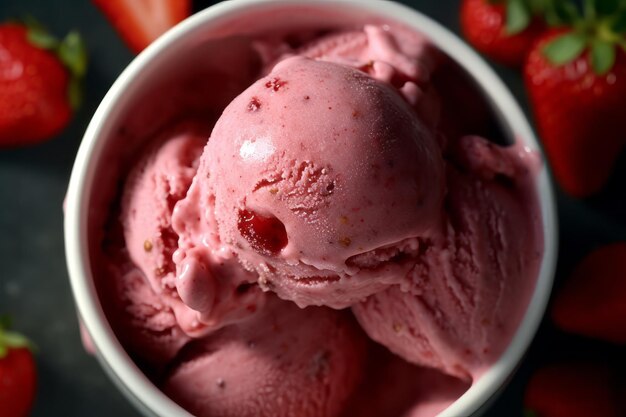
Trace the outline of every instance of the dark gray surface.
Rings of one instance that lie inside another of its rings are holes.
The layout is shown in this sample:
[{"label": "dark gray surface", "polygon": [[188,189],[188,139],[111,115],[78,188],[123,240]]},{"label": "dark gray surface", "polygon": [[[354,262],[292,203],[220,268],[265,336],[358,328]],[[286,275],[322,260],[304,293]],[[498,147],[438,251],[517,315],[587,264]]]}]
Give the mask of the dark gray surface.
[{"label": "dark gray surface", "polygon": [[[61,207],[73,160],[84,129],[103,95],[120,72],[133,57],[97,10],[86,0],[55,2],[48,0],[0,0],[0,20],[31,13],[59,35],[73,28],[79,29],[88,43],[91,57],[84,105],[66,132],[45,144],[29,148],[0,150],[0,313],[12,313],[16,327],[32,338],[39,348],[37,359],[40,375],[40,384],[33,416],[136,416],[137,413],[106,377],[96,360],[86,354],[82,347],[65,265]],[[626,171],[623,163],[607,190],[592,200],[578,202],[559,196],[562,246],[558,277],[569,271],[575,259],[599,244],[626,238],[626,198],[621,190]],[[615,349],[600,343],[584,341],[555,332],[548,323],[544,325],[526,360],[509,387],[487,416],[520,416],[523,387],[533,367],[542,362],[563,356],[564,346],[568,346],[568,356],[587,357],[601,352],[603,357],[610,358],[620,354]],[[458,32],[457,1],[404,1]],[[498,71],[526,109],[526,100],[521,79],[515,71],[498,67]],[[195,8],[202,7],[212,2],[201,2]]]}]

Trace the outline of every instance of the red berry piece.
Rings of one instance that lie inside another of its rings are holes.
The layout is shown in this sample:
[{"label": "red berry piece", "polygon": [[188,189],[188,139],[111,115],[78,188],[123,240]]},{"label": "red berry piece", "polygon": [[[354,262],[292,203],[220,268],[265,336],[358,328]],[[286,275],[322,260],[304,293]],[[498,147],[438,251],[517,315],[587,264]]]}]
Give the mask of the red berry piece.
[{"label": "red berry piece", "polygon": [[261,107],[261,103],[259,99],[256,97],[252,97],[247,107],[247,110],[250,112],[254,112],[258,111]]},{"label": "red berry piece", "polygon": [[274,92],[278,92],[287,82],[280,79],[280,78],[276,77],[272,78],[266,82],[265,87],[274,91]]},{"label": "red berry piece", "polygon": [[238,229],[240,233],[248,242],[254,250],[264,255],[275,256],[287,245],[288,241],[286,230],[283,223],[275,217],[271,216],[267,217],[250,210],[240,210],[238,216]]}]

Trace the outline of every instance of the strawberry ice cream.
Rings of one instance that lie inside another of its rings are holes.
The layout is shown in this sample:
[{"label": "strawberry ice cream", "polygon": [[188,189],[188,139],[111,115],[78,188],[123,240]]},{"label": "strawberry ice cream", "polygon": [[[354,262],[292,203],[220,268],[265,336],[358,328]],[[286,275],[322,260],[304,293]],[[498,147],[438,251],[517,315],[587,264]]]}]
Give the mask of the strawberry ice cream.
[{"label": "strawberry ice cream", "polygon": [[[240,283],[254,282],[256,277],[242,269],[233,257],[216,255],[212,270],[192,270],[199,269],[188,261],[177,276],[173,256],[178,247],[178,236],[172,228],[172,213],[177,202],[185,196],[197,169],[199,157],[206,142],[206,129],[194,124],[188,125],[183,124],[161,134],[128,176],[122,199],[120,219],[123,227],[125,244],[129,257],[145,276],[153,290],[165,304],[172,308],[182,329],[190,335],[201,335],[253,313],[263,301],[263,296],[252,287],[247,291],[236,291],[232,289],[225,294],[217,293],[216,288],[204,288],[191,295],[187,292],[189,274],[210,273],[215,282],[220,282],[225,275],[235,288]],[[197,311],[204,307],[205,315],[201,317]]]},{"label": "strawberry ice cream", "polygon": [[384,416],[427,417],[434,416],[445,409],[467,390],[469,383],[441,373],[435,370],[418,366],[408,363],[376,343],[370,343],[365,370],[365,377],[350,399],[342,417],[377,417]]},{"label": "strawberry ice cream", "polygon": [[[258,415],[277,416],[334,416],[343,410],[347,400],[361,380],[366,340],[351,314],[322,308],[300,309],[296,305],[263,294],[257,286],[249,283],[254,275],[239,266],[227,250],[203,259],[210,262],[211,269],[190,272],[197,276],[203,274],[220,283],[244,283],[213,295],[211,307],[202,314],[193,308],[204,305],[197,301],[207,297],[205,292],[188,295],[185,287],[199,284],[186,282],[190,271],[184,268],[176,275],[173,261],[175,249],[178,245],[171,227],[173,207],[187,189],[195,172],[203,143],[196,124],[181,124],[168,130],[155,139],[128,175],[121,199],[119,220],[114,216],[109,220],[107,238],[100,274],[106,281],[100,283],[100,295],[110,321],[122,343],[150,377],[162,384],[165,392],[198,416],[254,416]],[[307,386],[306,393],[298,389]]]},{"label": "strawberry ice cream", "polygon": [[422,239],[422,250],[411,271],[403,282],[375,295],[352,308],[368,335],[407,360],[417,364],[433,367],[466,380],[476,379],[501,354],[516,328],[526,307],[516,300],[529,298],[534,284],[529,275],[537,272],[541,257],[540,220],[534,210],[535,198],[531,183],[535,157],[518,147],[500,148],[476,137],[464,137],[456,146],[457,155],[450,156],[447,173],[447,195],[445,200],[444,217],[440,232],[427,239]]},{"label": "strawberry ice cream", "polygon": [[106,278],[106,285],[101,285],[99,290],[101,301],[107,313],[108,319],[115,331],[117,336],[131,355],[144,367],[149,375],[158,375],[164,370],[167,364],[176,357],[180,350],[184,346],[191,340],[178,325],[175,315],[159,295],[154,292],[148,283],[145,275],[130,262],[122,250],[110,248],[107,257],[109,264],[97,273]]},{"label": "strawberry ice cream", "polygon": [[230,326],[211,336],[189,345],[174,365],[171,375],[165,380],[164,391],[194,414],[202,416],[247,417],[264,416],[289,417],[337,416],[344,408],[350,395],[361,380],[366,340],[348,313],[322,308],[299,309],[295,304],[271,298],[263,311],[253,318],[238,325]]},{"label": "strawberry ice cream", "polygon": [[413,57],[395,46],[399,38],[388,28],[366,26],[363,31],[330,36],[301,48],[302,53],[317,59],[286,55],[272,70],[233,100],[216,123],[200,162],[198,174],[175,216],[174,227],[201,237],[213,232],[221,244],[230,249],[245,268],[257,274],[259,286],[303,307],[316,304],[340,309],[352,305],[367,334],[407,360],[468,380],[475,378],[503,351],[526,307],[515,299],[529,299],[541,257],[540,226],[532,190],[533,158],[520,148],[500,149],[475,136],[445,137],[438,131],[438,101],[428,102],[429,71],[436,71],[437,54],[430,52],[420,37],[403,36],[404,49],[418,51]]},{"label": "strawberry ice cream", "polygon": [[432,417],[448,406],[500,356],[520,322],[533,289],[543,249],[534,185],[535,156],[518,146],[501,147],[476,135],[492,131],[496,122],[487,102],[455,63],[432,46],[423,36],[391,22],[326,31],[236,39],[244,68],[234,72],[257,78],[225,107],[214,125],[209,117],[190,123],[175,122],[151,140],[131,163],[117,199],[111,205],[97,282],[105,310],[120,340],[145,371],[172,398],[197,416],[291,416],[404,415]]},{"label": "strawberry ice cream", "polygon": [[410,106],[389,86],[352,67],[294,56],[279,63],[269,75],[260,79],[231,103],[217,122],[202,158],[199,171],[187,197],[176,210],[174,226],[187,230],[196,226],[217,231],[223,244],[235,251],[245,267],[258,273],[260,286],[300,305],[325,305],[337,308],[347,307],[401,280],[411,268],[410,258],[415,257],[419,249],[417,242],[408,238],[427,235],[438,219],[443,195],[443,159],[434,135],[415,116]]}]

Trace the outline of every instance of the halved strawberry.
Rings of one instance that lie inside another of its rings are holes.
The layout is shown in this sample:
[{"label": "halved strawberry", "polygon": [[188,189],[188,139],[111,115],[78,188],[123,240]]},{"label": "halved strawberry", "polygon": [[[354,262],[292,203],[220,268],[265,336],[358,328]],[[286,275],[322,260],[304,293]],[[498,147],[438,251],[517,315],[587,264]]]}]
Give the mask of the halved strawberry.
[{"label": "halved strawberry", "polygon": [[191,11],[191,0],[93,0],[93,2],[105,15],[118,32],[127,45],[136,53],[140,52],[163,33],[190,15]]}]

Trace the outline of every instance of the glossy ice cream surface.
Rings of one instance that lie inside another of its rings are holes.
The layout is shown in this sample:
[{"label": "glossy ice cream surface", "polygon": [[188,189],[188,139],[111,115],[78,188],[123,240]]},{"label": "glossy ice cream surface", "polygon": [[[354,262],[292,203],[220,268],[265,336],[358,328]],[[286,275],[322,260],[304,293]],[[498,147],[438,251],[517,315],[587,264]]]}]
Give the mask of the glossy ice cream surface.
[{"label": "glossy ice cream surface", "polygon": [[[214,124],[201,119],[177,124],[153,137],[128,169],[118,203],[113,203],[105,242],[99,286],[106,312],[122,343],[168,395],[199,416],[271,415],[336,416],[388,411],[393,415],[433,416],[454,400],[501,355],[521,319],[534,285],[542,253],[541,226],[534,188],[535,156],[519,146],[501,147],[478,136],[489,132],[482,121],[493,119],[478,91],[423,36],[398,25],[367,25],[320,35],[303,35],[289,45],[276,36],[249,40],[255,66],[258,78],[229,103]],[[374,380],[408,380],[413,388],[394,390],[399,399],[391,406]],[[367,341],[363,332],[395,354]],[[369,344],[378,354],[372,369]],[[428,386],[423,379],[442,382]]]},{"label": "glossy ice cream surface", "polygon": [[[410,106],[389,86],[355,69],[338,64],[297,57],[284,60],[231,103],[216,124],[202,159],[198,175],[178,213],[187,225],[191,217],[188,207],[214,215],[215,226],[205,220],[200,227],[216,227],[224,244],[233,249],[244,266],[258,273],[260,285],[301,306],[324,305],[336,308],[347,307],[399,280],[409,271],[410,263],[386,262],[392,256],[417,253],[417,245],[407,239],[428,233],[438,218],[444,190],[442,186],[444,165],[435,137],[415,116]],[[205,201],[215,205],[204,209]]]}]

